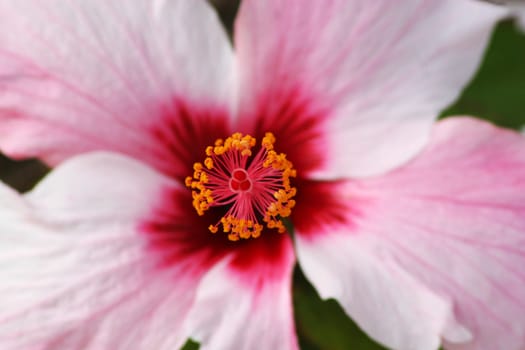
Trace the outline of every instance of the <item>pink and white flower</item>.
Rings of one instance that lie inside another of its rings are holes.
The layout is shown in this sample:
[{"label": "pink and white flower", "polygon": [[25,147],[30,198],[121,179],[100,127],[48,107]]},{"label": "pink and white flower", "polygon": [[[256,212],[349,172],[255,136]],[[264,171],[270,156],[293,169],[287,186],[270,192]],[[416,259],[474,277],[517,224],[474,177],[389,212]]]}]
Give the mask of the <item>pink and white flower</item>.
[{"label": "pink and white flower", "polygon": [[[291,274],[296,258],[322,296],[336,298],[347,312],[369,335],[392,349],[437,349],[442,342],[447,349],[522,349],[525,345],[525,160],[525,141],[521,136],[466,117],[434,122],[440,110],[455,99],[478,65],[493,23],[505,13],[493,5],[467,0],[332,0],[243,1],[237,21],[234,53],[213,11],[203,1],[165,0],[106,1],[30,0],[0,0],[0,149],[14,157],[38,156],[57,168],[31,192],[22,196],[3,186],[0,195],[0,341],[1,349],[176,349],[190,336],[201,342],[204,349],[297,349],[290,292]],[[289,222],[295,227],[295,243],[285,232]]]}]

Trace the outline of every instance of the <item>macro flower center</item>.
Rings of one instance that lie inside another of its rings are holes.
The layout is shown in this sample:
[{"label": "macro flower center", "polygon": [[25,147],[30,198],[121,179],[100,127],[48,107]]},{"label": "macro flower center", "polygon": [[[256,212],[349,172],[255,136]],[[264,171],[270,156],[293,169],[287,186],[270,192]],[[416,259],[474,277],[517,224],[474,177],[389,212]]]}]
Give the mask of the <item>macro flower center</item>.
[{"label": "macro flower center", "polygon": [[199,215],[203,215],[209,209],[215,207],[221,207],[225,209],[225,213],[218,222],[209,226],[211,232],[216,233],[220,230],[228,234],[228,238],[232,241],[259,237],[264,227],[277,230],[280,234],[286,231],[282,219],[291,215],[291,211],[295,204],[293,198],[296,194],[296,188],[291,186],[290,178],[296,177],[296,171],[284,153],[278,153],[274,150],[275,136],[271,133],[266,133],[258,147],[255,137],[239,133],[235,133],[225,140],[221,139],[216,140],[215,145],[206,147],[206,157],[204,161],[195,163],[193,167],[193,175],[186,178],[186,186],[192,189],[193,205]]},{"label": "macro flower center", "polygon": [[231,175],[229,186],[230,186],[231,191],[236,193],[241,192],[250,191],[252,188],[252,182],[247,171],[241,168],[236,168],[238,169],[234,169]]}]

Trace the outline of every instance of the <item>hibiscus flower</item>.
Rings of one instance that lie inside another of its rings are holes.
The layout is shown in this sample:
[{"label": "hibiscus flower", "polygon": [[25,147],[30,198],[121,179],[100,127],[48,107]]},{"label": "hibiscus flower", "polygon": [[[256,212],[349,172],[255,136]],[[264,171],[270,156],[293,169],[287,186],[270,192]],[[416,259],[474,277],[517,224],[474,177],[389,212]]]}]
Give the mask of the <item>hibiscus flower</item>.
[{"label": "hibiscus flower", "polygon": [[75,1],[0,0],[0,148],[14,158],[37,156],[56,168],[31,192],[22,196],[4,186],[0,188],[0,339],[1,349],[177,349],[189,336],[199,341],[204,349],[297,349],[290,290],[292,269],[297,261],[323,298],[336,298],[345,310],[370,336],[390,348],[424,350],[444,346],[451,349],[523,349],[525,325],[525,141],[520,135],[466,117],[434,122],[440,110],[455,99],[477,67],[492,27],[503,11],[492,5],[470,0],[293,0],[243,1],[237,18],[233,50],[213,10],[202,0]]}]

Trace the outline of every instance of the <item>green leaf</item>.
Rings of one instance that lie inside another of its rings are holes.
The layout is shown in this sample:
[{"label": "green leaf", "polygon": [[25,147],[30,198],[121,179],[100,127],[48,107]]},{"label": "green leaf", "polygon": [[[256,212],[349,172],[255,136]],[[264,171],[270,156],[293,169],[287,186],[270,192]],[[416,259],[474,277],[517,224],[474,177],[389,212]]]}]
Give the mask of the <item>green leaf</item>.
[{"label": "green leaf", "polygon": [[444,112],[442,116],[459,115],[470,115],[489,120],[500,126],[518,129],[525,124],[525,35],[521,34],[512,21],[506,21],[499,24],[495,31],[482,65],[477,75],[463,92],[458,101]]},{"label": "green leaf", "polygon": [[191,339],[188,339],[184,346],[179,350],[198,350],[200,347],[199,343],[198,343]]}]

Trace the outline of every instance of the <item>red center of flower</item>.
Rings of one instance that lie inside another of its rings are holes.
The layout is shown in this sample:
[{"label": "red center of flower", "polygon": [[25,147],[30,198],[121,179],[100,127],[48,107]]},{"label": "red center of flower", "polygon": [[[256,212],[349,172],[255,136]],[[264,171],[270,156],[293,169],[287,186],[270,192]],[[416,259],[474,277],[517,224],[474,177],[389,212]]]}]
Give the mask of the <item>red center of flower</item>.
[{"label": "red center of flower", "polygon": [[204,212],[213,207],[226,207],[226,213],[217,223],[209,227],[211,232],[216,233],[222,226],[222,231],[228,234],[228,238],[233,241],[259,237],[264,227],[275,229],[279,232],[285,232],[285,227],[281,219],[290,215],[295,202],[292,198],[296,195],[296,189],[290,185],[290,178],[297,176],[292,163],[286,159],[286,155],[282,153],[278,154],[273,147],[275,139],[272,133],[266,133],[257,152],[252,152],[257,143],[254,137],[236,133],[225,140],[218,139],[213,146],[207,147],[205,160],[194,164],[194,175],[186,179],[186,185],[192,189],[193,205],[199,215],[204,215]]},{"label": "red center of flower", "polygon": [[235,193],[242,192],[250,191],[252,188],[252,182],[246,170],[241,168],[238,168],[233,170],[230,180],[229,184],[231,191]]}]

